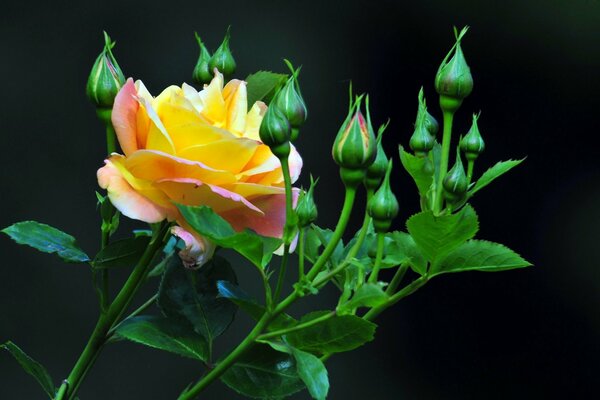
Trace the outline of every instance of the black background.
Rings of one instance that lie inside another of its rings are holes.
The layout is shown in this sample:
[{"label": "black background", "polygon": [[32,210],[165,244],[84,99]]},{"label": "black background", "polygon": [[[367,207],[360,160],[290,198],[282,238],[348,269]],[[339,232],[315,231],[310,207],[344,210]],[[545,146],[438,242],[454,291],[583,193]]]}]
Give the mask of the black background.
[{"label": "black background", "polygon": [[[118,42],[114,52],[126,75],[142,79],[154,95],[168,85],[188,81],[198,53],[192,32],[196,29],[213,50],[218,45],[228,24],[232,24],[232,44],[240,78],[259,69],[283,70],[282,57],[303,65],[301,82],[310,117],[297,144],[306,164],[300,183],[307,183],[308,172],[322,176],[317,196],[320,208],[319,225],[334,226],[344,192],[330,155],[330,145],[345,114],[349,79],[357,90],[370,92],[374,120],[379,123],[390,117],[392,121],[385,139],[388,153],[397,159],[396,144],[408,142],[415,114],[417,89],[423,84],[433,115],[440,116],[432,83],[437,67],[452,43],[452,26],[471,25],[463,46],[476,86],[456,117],[456,131],[464,134],[470,125],[470,113],[481,110],[480,128],[488,147],[476,165],[476,173],[502,159],[528,157],[525,163],[473,199],[482,226],[478,237],[504,243],[535,264],[531,269],[494,274],[470,273],[442,276],[380,317],[377,340],[356,351],[330,359],[331,399],[517,399],[594,398],[598,396],[600,278],[598,249],[600,157],[597,145],[600,50],[600,4],[596,1],[543,1],[297,2],[170,1],[166,2],[42,2],[0,6],[1,227],[29,218],[56,226],[76,236],[84,249],[93,254],[99,246],[98,218],[95,208],[96,171],[105,156],[103,132],[83,92],[89,70],[102,45],[103,28]],[[0,342],[10,338],[47,367],[57,382],[68,374],[96,321],[97,304],[86,265],[63,265],[56,257],[38,253],[2,237],[0,241]],[[118,343],[105,349],[80,392],[82,399],[172,399],[201,372],[196,363],[129,343]],[[0,399],[42,399],[41,391],[7,354],[0,353]],[[402,204],[397,226],[418,209],[416,193],[407,175],[396,167],[394,189]],[[226,351],[250,328],[241,315],[219,345]],[[260,281],[250,266],[241,262],[235,264],[242,286],[256,292]],[[336,299],[334,289],[304,302],[295,312],[322,308]],[[201,399],[237,399],[234,393],[216,382]],[[360,209],[351,228],[359,226]],[[305,391],[295,398],[309,398]]]}]

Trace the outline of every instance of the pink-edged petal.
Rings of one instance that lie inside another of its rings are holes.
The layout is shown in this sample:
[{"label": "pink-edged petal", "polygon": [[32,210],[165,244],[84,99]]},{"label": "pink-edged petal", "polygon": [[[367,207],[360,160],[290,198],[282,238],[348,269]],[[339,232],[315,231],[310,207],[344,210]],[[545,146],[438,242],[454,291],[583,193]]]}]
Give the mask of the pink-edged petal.
[{"label": "pink-edged petal", "polygon": [[185,248],[178,253],[185,267],[195,269],[199,268],[212,258],[216,247],[211,241],[197,234],[184,223],[185,228],[178,226],[171,227],[171,233],[175,236],[183,240],[185,244]]},{"label": "pink-edged petal", "polygon": [[107,190],[110,201],[122,214],[130,218],[140,220],[149,223],[153,223],[160,222],[169,216],[169,210],[158,205],[145,196],[136,191],[125,178],[121,170],[110,160],[105,160],[105,166],[99,169],[97,173],[98,182],[100,187]]},{"label": "pink-edged petal", "polygon": [[133,79],[129,78],[119,92],[115,98],[111,117],[113,126],[115,130],[120,146],[126,156],[138,150],[137,137],[137,115],[139,107],[136,88]]},{"label": "pink-edged petal", "polygon": [[260,197],[268,195],[281,194],[285,194],[285,188],[276,186],[268,186],[255,184],[251,183],[241,182],[230,184],[226,184],[221,187],[228,190],[239,194],[248,200],[252,200],[253,198]]},{"label": "pink-edged petal", "polygon": [[209,167],[199,162],[188,160],[158,151],[148,150],[140,150],[125,159],[125,164],[127,168],[135,177],[153,182],[165,179],[182,178],[187,178],[196,179],[206,183],[218,185],[236,182],[235,175],[228,171],[218,170]]},{"label": "pink-edged petal", "polygon": [[303,164],[303,161],[295,146],[291,144],[291,149],[289,157],[289,166],[291,179],[292,183],[296,182],[300,175]]},{"label": "pink-edged petal", "polygon": [[[253,199],[252,203],[262,211],[265,215],[258,215],[255,213],[250,213],[243,209],[238,209],[220,214],[226,220],[237,230],[242,230],[246,228],[250,228],[261,235],[266,236],[281,238],[286,219],[286,205],[285,194],[279,194],[275,195],[268,195]],[[294,188],[293,192],[294,204],[295,206],[299,194],[299,190]]]},{"label": "pink-edged petal", "polygon": [[263,212],[253,204],[240,195],[222,188],[218,186],[207,184],[195,179],[184,178],[158,180],[153,186],[161,190],[173,201],[180,204],[197,206],[202,205],[210,206],[216,213],[220,213],[230,211],[236,209],[244,209],[244,212],[250,212],[261,216]]}]

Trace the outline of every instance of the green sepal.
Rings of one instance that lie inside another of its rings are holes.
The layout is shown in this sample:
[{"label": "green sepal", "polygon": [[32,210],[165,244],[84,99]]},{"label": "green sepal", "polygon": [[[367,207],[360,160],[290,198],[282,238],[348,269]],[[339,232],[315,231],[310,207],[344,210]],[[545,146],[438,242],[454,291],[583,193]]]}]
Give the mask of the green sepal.
[{"label": "green sepal", "polygon": [[286,82],[288,78],[287,74],[276,73],[269,71],[259,71],[249,75],[245,78],[246,84],[248,105],[249,109],[254,105],[256,101],[263,101],[268,105],[277,92]]},{"label": "green sepal", "polygon": [[532,265],[515,252],[501,244],[482,240],[469,240],[450,253],[436,265],[432,266],[431,272],[432,276],[444,273],[454,272],[473,271],[494,272],[526,267]]},{"label": "green sepal", "polygon": [[91,260],[78,246],[74,237],[48,225],[33,221],[24,221],[13,224],[1,231],[11,237],[15,242],[30,246],[42,252],[49,253],[55,253],[65,261],[72,263],[85,263]]},{"label": "green sepal", "polygon": [[123,239],[110,243],[99,252],[91,263],[93,267],[97,269],[114,268],[122,268],[133,267],[139,260],[145,251],[150,241],[150,237],[146,236],[136,237]]},{"label": "green sepal", "polygon": [[209,353],[209,346],[206,339],[194,330],[190,324],[180,320],[159,316],[150,316],[137,316],[126,320],[119,324],[115,332],[118,337],[125,339],[147,346],[166,351],[182,356],[202,361],[208,361]]},{"label": "green sepal", "polygon": [[102,222],[101,227],[101,232],[108,232],[109,236],[115,233],[119,226],[120,218],[120,213],[113,205],[110,201],[107,196],[102,196],[100,193],[96,192],[96,196],[98,201],[98,205],[100,212]]},{"label": "green sepal", "polygon": [[226,330],[233,320],[237,307],[234,303],[219,296],[217,285],[218,280],[225,280],[233,283],[237,281],[235,274],[229,263],[223,257],[215,256],[198,270],[192,270],[184,268],[181,261],[170,263],[164,273],[159,289],[158,304],[164,315],[171,318],[182,320],[191,324],[195,331],[203,336],[211,347],[214,340]]},{"label": "green sepal", "polygon": [[33,359],[29,356],[15,344],[11,341],[8,341],[0,345],[0,349],[3,349],[9,352],[26,372],[35,378],[49,398],[53,400],[55,393],[55,388],[51,377],[45,368],[38,362]]},{"label": "green sepal", "polygon": [[188,224],[197,232],[211,240],[217,245],[224,248],[230,248],[236,251],[245,257],[255,265],[260,268],[264,268],[270,261],[274,252],[281,244],[281,240],[277,238],[262,236],[248,229],[241,232],[236,232],[227,221],[217,214],[209,206],[189,206],[178,204],[178,208]]}]

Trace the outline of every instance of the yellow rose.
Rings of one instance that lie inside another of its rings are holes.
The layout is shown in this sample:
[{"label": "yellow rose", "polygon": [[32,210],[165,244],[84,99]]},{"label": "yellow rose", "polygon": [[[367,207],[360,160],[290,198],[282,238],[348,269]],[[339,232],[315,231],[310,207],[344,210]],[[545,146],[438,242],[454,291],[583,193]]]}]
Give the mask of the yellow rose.
[{"label": "yellow rose", "polygon": [[[246,82],[234,79],[224,85],[223,76],[215,70],[215,78],[199,92],[185,83],[181,87],[170,86],[154,99],[140,80],[135,82],[130,78],[116,96],[112,113],[112,122],[124,155],[113,153],[97,172],[99,185],[108,191],[108,196],[116,208],[126,217],[152,223],[166,219],[176,221],[179,226],[172,232],[186,241],[186,248],[181,257],[188,266],[200,265],[212,256],[213,245],[192,231],[178,211],[175,203],[190,205],[208,205],[237,230],[249,228],[264,236],[281,237],[285,220],[285,193],[280,162],[259,139],[259,128],[267,107],[264,103],[257,101],[248,112]],[[293,182],[298,178],[302,165],[302,159],[293,147],[289,163]]]}]

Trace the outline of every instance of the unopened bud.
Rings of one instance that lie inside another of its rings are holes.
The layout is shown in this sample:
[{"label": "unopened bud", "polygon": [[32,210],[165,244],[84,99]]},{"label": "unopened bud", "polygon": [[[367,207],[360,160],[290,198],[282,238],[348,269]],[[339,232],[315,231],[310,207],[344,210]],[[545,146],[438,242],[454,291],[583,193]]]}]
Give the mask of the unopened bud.
[{"label": "unopened bud", "polygon": [[225,38],[219,47],[212,56],[209,61],[209,71],[214,71],[214,68],[217,68],[224,76],[227,79],[232,76],[235,71],[236,67],[236,63],[233,57],[229,46],[230,36],[230,27],[228,27]]},{"label": "unopened bud", "polygon": [[443,181],[444,196],[450,204],[456,203],[463,199],[468,189],[468,180],[461,160],[460,153],[457,148],[456,160],[454,165],[447,173]]},{"label": "unopened bud", "polygon": [[200,54],[192,75],[193,81],[196,83],[201,85],[209,83],[212,79],[213,75],[209,66],[209,62],[211,58],[211,56],[208,50],[202,41],[199,35],[195,31],[195,37],[197,41],[200,48]]},{"label": "unopened bud", "polygon": [[105,45],[102,51],[95,61],[87,82],[86,89],[87,97],[99,108],[111,109],[113,105],[115,97],[121,88],[125,83],[125,78],[117,62],[112,53],[112,49],[115,44],[110,38],[106,32],[104,32]]},{"label": "unopened bud", "polygon": [[308,226],[316,220],[318,216],[318,212],[317,207],[314,201],[314,189],[319,179],[313,180],[312,174],[311,177],[311,183],[308,191],[302,192],[298,200],[298,204],[296,208],[296,213],[298,217],[298,225],[302,228]]},{"label": "unopened bud", "polygon": [[429,151],[434,147],[435,138],[427,128],[426,122],[428,114],[423,95],[422,88],[419,94],[419,106],[417,114],[417,119],[415,123],[415,129],[409,141],[409,145],[416,155],[420,157],[425,157]]},{"label": "unopened bud", "polygon": [[289,144],[291,128],[289,122],[283,113],[275,104],[271,104],[268,108],[261,123],[259,131],[260,140],[265,144],[270,147],[273,154],[280,158],[288,156],[290,151],[290,144]]},{"label": "unopened bud", "polygon": [[473,114],[473,121],[471,127],[466,135],[462,139],[460,143],[460,149],[464,152],[465,156],[468,161],[473,161],[483,152],[485,148],[485,144],[481,135],[479,131],[477,122],[479,117],[477,114]]},{"label": "unopened bud", "polygon": [[392,167],[392,159],[388,163],[386,174],[382,184],[375,194],[371,198],[368,203],[368,212],[373,220],[373,226],[376,232],[386,232],[390,229],[393,219],[398,215],[399,209],[399,205],[397,200],[390,187],[390,178]]},{"label": "unopened bud", "polygon": [[377,154],[374,162],[368,167],[364,184],[367,189],[374,190],[378,188],[386,173],[388,163],[388,159],[382,145],[382,136],[389,123],[389,119],[388,122],[379,128],[377,138]]},{"label": "unopened bud", "polygon": [[295,70],[289,61],[285,60],[292,73],[285,84],[279,92],[274,102],[277,105],[287,118],[292,128],[291,140],[293,141],[297,139],[299,128],[305,123],[307,116],[307,108],[301,94],[297,78],[301,68]]},{"label": "unopened bud", "polygon": [[455,44],[442,62],[437,72],[435,80],[435,86],[436,90],[440,95],[440,104],[443,111],[454,112],[460,107],[462,100],[468,96],[472,91],[473,87],[473,79],[469,67],[466,62],[461,46],[461,41],[468,29],[466,26],[458,35],[455,28],[456,42]]}]

